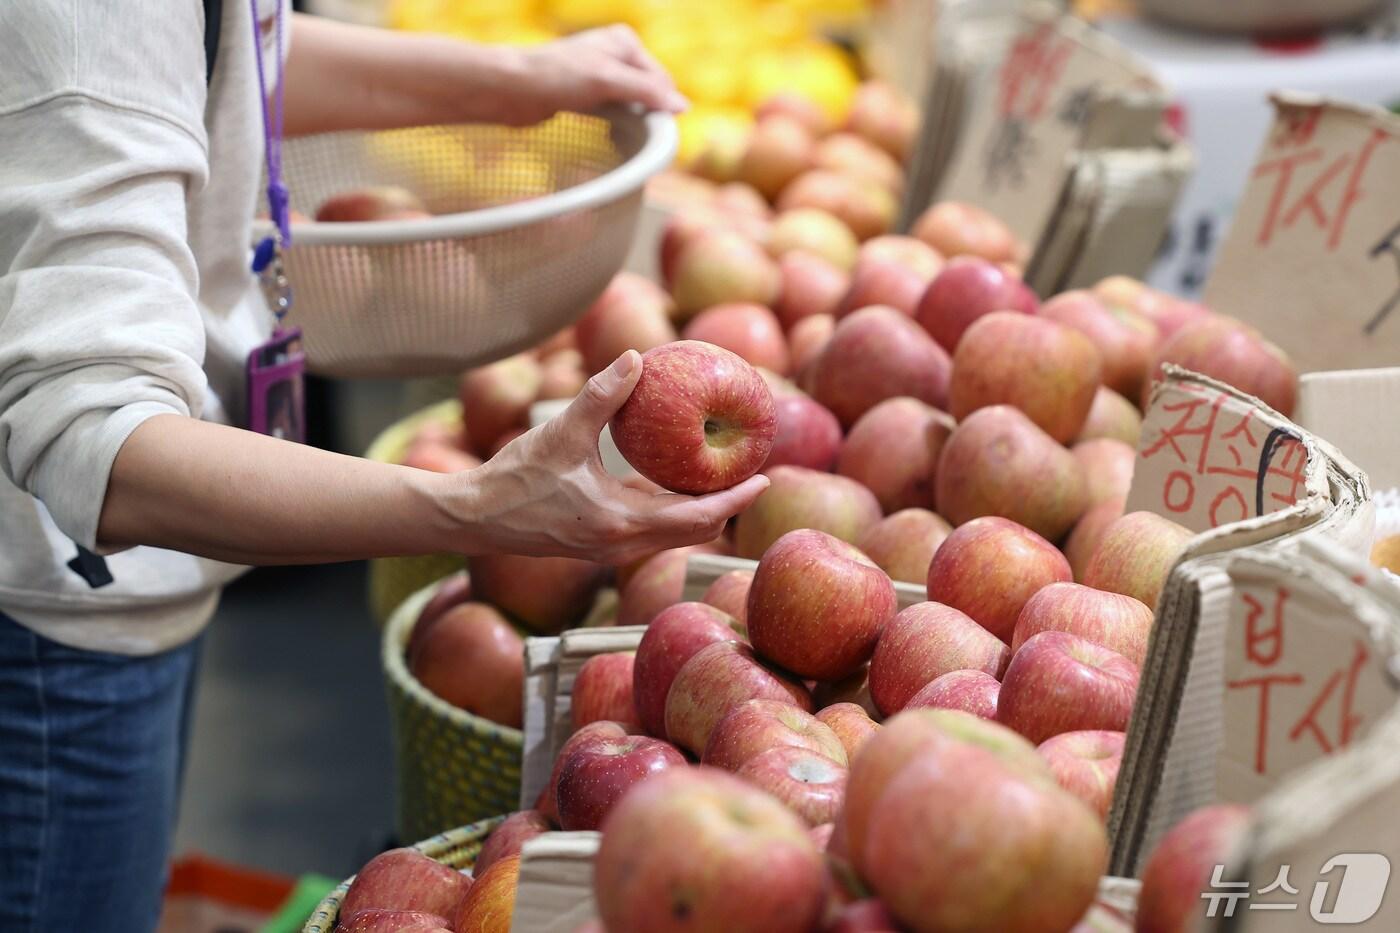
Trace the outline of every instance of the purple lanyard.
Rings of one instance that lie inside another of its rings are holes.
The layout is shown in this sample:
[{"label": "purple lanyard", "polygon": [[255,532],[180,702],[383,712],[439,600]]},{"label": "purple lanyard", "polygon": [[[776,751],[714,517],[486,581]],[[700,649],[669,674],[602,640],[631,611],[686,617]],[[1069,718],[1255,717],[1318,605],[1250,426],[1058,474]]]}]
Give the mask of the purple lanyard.
[{"label": "purple lanyard", "polygon": [[282,179],[281,166],[284,104],[283,45],[283,1],[276,0],[275,24],[276,38],[277,79],[274,104],[271,110],[265,82],[258,0],[249,0],[265,143],[265,161],[268,181],[267,196],[269,215],[275,225],[275,233],[258,244],[254,252],[252,271],[259,275],[263,291],[280,327],[292,301],[291,288],[283,270],[282,253],[292,240],[289,212],[289,192]]}]

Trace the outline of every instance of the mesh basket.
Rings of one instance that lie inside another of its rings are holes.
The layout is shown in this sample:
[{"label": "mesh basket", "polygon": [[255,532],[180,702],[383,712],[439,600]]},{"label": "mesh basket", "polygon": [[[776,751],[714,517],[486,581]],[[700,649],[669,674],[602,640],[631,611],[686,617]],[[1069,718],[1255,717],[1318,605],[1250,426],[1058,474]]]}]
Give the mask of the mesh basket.
[{"label": "mesh basket", "polygon": [[[369,561],[368,578],[368,598],[373,618],[383,627],[392,613],[414,593],[467,566],[464,557],[454,554],[433,554],[416,556],[380,558]],[[435,404],[389,426],[372,442],[365,455],[367,459],[387,463],[401,462],[414,435],[426,423],[460,424],[462,415],[461,404],[454,399]]]},{"label": "mesh basket", "polygon": [[[498,816],[446,831],[414,845],[415,849],[440,862],[456,869],[471,869],[487,836],[504,818]],[[301,933],[332,933],[337,922],[340,905],[354,877],[343,882],[321,901],[303,927]]]},{"label": "mesh basket", "polygon": [[401,838],[420,838],[493,815],[518,810],[523,737],[519,729],[502,726],[449,704],[426,689],[409,673],[403,654],[413,626],[432,593],[431,587],[413,594],[392,615],[383,633],[382,654],[398,772],[398,827]]},{"label": "mesh basket", "polygon": [[[519,128],[472,124],[386,131],[330,133],[289,141],[283,161],[294,208],[309,216],[330,195],[366,186],[397,185],[416,193],[436,216],[428,219],[355,223],[298,223],[285,260],[295,298],[287,323],[302,326],[307,357],[318,373],[341,377],[430,375],[457,371],[523,350],[571,323],[597,296],[626,260],[648,178],[669,164],[676,150],[676,126],[669,116],[616,107],[591,115],[563,113],[535,127]],[[254,224],[258,239],[271,232],[269,222]]]}]

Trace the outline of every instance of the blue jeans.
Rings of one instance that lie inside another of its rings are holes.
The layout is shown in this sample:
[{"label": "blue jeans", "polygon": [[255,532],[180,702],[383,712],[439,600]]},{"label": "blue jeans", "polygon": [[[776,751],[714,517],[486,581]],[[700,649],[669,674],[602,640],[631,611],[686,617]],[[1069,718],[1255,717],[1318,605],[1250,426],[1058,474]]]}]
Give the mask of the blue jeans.
[{"label": "blue jeans", "polygon": [[43,638],[0,613],[0,931],[7,933],[50,933],[81,930],[90,933],[149,933],[157,926],[171,844],[201,638],[155,657],[130,657],[74,649]]}]

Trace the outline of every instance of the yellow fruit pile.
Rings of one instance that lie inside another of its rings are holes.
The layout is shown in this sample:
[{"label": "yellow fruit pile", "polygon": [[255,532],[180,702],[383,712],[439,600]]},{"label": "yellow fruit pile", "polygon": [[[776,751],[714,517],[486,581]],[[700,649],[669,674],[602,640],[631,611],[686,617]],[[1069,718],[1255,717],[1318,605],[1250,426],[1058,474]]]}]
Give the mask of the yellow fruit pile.
[{"label": "yellow fruit pile", "polygon": [[542,42],[573,31],[619,22],[633,26],[656,58],[668,69],[694,107],[680,118],[682,163],[690,161],[710,138],[747,131],[755,108],[779,92],[795,93],[819,105],[833,123],[843,121],[858,84],[855,60],[827,36],[861,21],[869,0],[469,0],[392,0],[387,21],[393,28],[451,34],[482,42],[523,45]]}]

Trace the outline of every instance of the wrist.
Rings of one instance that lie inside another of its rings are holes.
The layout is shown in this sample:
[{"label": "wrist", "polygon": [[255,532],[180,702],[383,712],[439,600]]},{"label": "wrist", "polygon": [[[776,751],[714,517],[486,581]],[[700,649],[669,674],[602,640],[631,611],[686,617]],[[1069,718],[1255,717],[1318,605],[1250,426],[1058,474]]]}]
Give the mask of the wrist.
[{"label": "wrist", "polygon": [[451,553],[468,554],[481,553],[485,539],[481,533],[482,504],[485,494],[483,487],[487,477],[478,475],[481,467],[470,471],[455,473],[439,473],[417,470],[415,498],[421,506],[415,511],[420,517],[420,526],[425,532],[427,553]]}]

